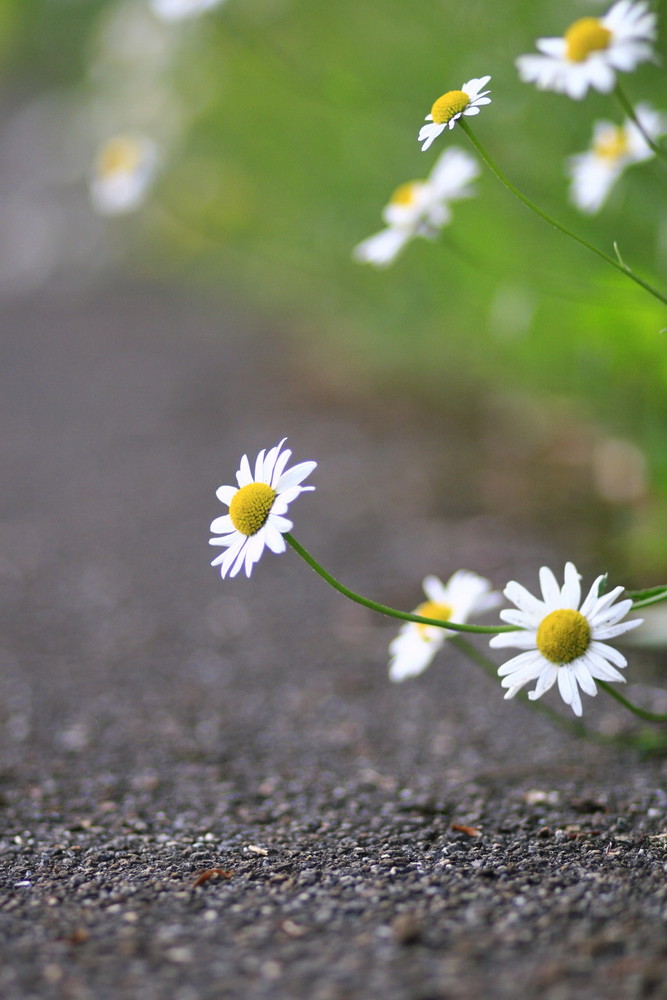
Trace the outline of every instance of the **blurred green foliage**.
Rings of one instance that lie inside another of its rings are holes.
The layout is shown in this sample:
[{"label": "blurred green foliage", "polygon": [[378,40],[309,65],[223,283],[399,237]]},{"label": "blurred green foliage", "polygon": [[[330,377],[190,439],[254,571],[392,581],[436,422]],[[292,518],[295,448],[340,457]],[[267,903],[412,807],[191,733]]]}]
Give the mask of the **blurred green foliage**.
[{"label": "blurred green foliage", "polygon": [[[667,289],[667,171],[656,159],[627,171],[599,216],[583,217],[568,205],[564,158],[587,147],[595,118],[623,119],[614,98],[592,93],[580,103],[520,83],[513,62],[518,54],[533,51],[536,36],[559,34],[576,18],[607,9],[595,2],[444,0],[338,0],[333,4],[301,0],[230,0],[211,14],[167,27],[178,38],[164,79],[185,111],[185,124],[143,218],[143,239],[132,251],[134,266],[206,288],[229,287],[267,313],[287,316],[302,333],[353,359],[368,377],[403,377],[424,392],[437,393],[453,381],[487,389],[574,400],[582,414],[635,441],[648,456],[656,494],[667,496],[667,310],[619,274],[529,213],[486,170],[477,185],[478,197],[454,206],[454,220],[436,243],[414,240],[391,269],[380,271],[352,262],[352,246],[382,227],[380,213],[392,191],[404,181],[426,176],[446,143],[469,146],[461,128],[442,136],[426,154],[421,152],[415,136],[435,97],[471,78],[490,74],[493,103],[471,122],[476,134],[513,181],[542,207],[609,254],[616,240],[627,264],[662,289]],[[85,95],[99,86],[93,67],[103,24],[143,0],[4,0],[0,6],[1,56],[5,72],[36,88],[76,88]],[[621,78],[631,101],[647,100],[667,112],[664,66],[649,64]],[[653,506],[650,547],[667,535],[659,524],[659,507]],[[661,24],[659,50],[665,51],[667,11],[657,4]],[[667,562],[667,542],[662,542],[659,561]]]}]

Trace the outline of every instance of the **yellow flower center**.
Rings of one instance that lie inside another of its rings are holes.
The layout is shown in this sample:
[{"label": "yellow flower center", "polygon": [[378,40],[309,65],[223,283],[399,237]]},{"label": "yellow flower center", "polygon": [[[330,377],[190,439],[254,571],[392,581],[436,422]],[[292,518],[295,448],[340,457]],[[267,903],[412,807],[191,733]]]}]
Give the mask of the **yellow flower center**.
[{"label": "yellow flower center", "polygon": [[590,627],[586,618],[578,611],[570,609],[560,609],[552,612],[543,619],[537,630],[536,643],[538,649],[546,659],[555,664],[564,664],[569,663],[585,653],[589,646],[591,637]]},{"label": "yellow flower center", "polygon": [[398,206],[408,206],[412,204],[416,201],[418,190],[421,182],[413,181],[407,182],[401,185],[395,190],[390,199],[390,204]]},{"label": "yellow flower center", "polygon": [[230,504],[229,513],[234,527],[241,533],[248,536],[253,535],[260,530],[266,521],[277,494],[273,488],[265,483],[253,482],[239,489],[233,497]]},{"label": "yellow flower center", "polygon": [[452,117],[463,112],[470,102],[470,98],[468,94],[460,90],[454,90],[446,93],[439,98],[433,105],[431,109],[431,115],[434,123],[439,124],[444,124],[451,120]]},{"label": "yellow flower center", "polygon": [[117,137],[107,142],[100,152],[97,163],[98,173],[103,177],[121,173],[132,173],[137,169],[140,158],[140,152],[138,144],[133,140],[126,137]]},{"label": "yellow flower center", "polygon": [[612,126],[594,143],[593,152],[599,157],[608,160],[612,163],[626,155],[629,151],[628,137],[624,128],[619,126]]},{"label": "yellow flower center", "polygon": [[584,62],[590,54],[596,51],[602,51],[608,48],[612,37],[612,32],[603,26],[597,17],[584,17],[574,22],[567,30],[563,36],[566,43],[566,59],[572,62]]},{"label": "yellow flower center", "polygon": [[[429,600],[424,602],[417,607],[415,614],[428,618],[444,621],[449,621],[452,619],[453,611],[452,607],[448,605]],[[422,638],[427,640],[428,636],[428,630],[435,627],[419,623],[415,624]]]}]

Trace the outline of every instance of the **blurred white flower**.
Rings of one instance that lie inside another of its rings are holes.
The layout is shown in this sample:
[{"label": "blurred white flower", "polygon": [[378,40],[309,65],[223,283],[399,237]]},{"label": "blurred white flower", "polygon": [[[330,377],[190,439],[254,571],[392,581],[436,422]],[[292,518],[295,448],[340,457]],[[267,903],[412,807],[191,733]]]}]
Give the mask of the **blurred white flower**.
[{"label": "blurred white flower", "polygon": [[114,136],[105,141],[98,151],[95,159],[90,186],[91,201],[96,210],[107,215],[121,214],[133,211],[142,204],[155,177],[160,163],[160,155],[157,145],[146,136],[127,133]]},{"label": "blurred white flower", "polygon": [[479,114],[480,107],[491,103],[491,99],[487,96],[490,91],[481,89],[491,80],[490,76],[472,79],[463,84],[461,90],[449,91],[436,100],[425,120],[433,123],[421,127],[418,136],[418,141],[422,143],[422,151],[427,150],[436,138],[447,128],[452,129],[458,119],[464,116],[474,116]]},{"label": "blurred white flower", "polygon": [[[592,214],[598,211],[606,200],[614,184],[627,167],[655,156],[639,127],[628,117],[620,127],[608,121],[598,121],[594,124],[592,142],[588,151],[569,157],[568,168],[571,179],[570,198],[581,211]],[[645,132],[654,140],[667,131],[667,115],[657,112],[647,104],[640,104],[635,109],[635,113]]]},{"label": "blurred white flower", "polygon": [[517,608],[500,611],[500,618],[520,631],[496,634],[489,642],[492,647],[513,647],[524,650],[499,667],[498,673],[503,679],[501,683],[507,690],[505,698],[513,698],[523,686],[535,680],[536,688],[527,694],[532,701],[538,699],[557,682],[561,697],[577,716],[583,715],[579,688],[592,697],[598,692],[594,680],[625,683],[625,679],[616,668],[628,665],[625,657],[606,642],[640,625],[643,619],[620,620],[631,610],[632,600],[628,599],[615,603],[625,589],[620,586],[600,596],[599,592],[604,576],[597,577],[582,604],[580,576],[574,565],[568,561],[565,567],[563,588],[559,586],[553,573],[548,567],[542,567],[539,574],[543,599],[536,598],[516,581],[509,582],[503,593]]},{"label": "blurred white flower", "polygon": [[400,186],[394,193],[382,213],[383,220],[387,223],[387,228],[373,235],[356,246],[353,252],[354,258],[363,263],[370,263],[378,267],[386,267],[392,263],[410,240],[417,237],[432,239],[436,237],[440,229],[451,220],[450,202],[472,196],[474,192],[471,183],[479,173],[477,161],[469,154],[457,147],[452,147],[443,152],[426,180],[408,182]]},{"label": "blurred white flower", "polygon": [[615,85],[616,71],[632,72],[638,64],[653,58],[652,43],[655,39],[657,17],[644,2],[634,3],[629,0],[618,0],[602,18],[588,16],[575,21],[561,37],[539,38],[535,44],[541,54],[522,55],[515,61],[520,77],[525,82],[535,83],[538,88],[564,93],[574,99],[582,99],[590,87],[603,93],[609,93]]},{"label": "blurred white flower", "polygon": [[225,0],[149,0],[150,7],[156,16],[166,21],[174,21],[181,20],[196,16],[222,4]]},{"label": "blurred white flower", "polygon": [[[473,615],[481,614],[497,606],[500,602],[500,593],[492,591],[488,580],[470,571],[458,570],[445,585],[436,576],[427,576],[422,583],[427,600],[418,606],[414,613],[423,617],[463,624]],[[390,656],[389,673],[390,681],[399,682],[418,675],[428,666],[447,638],[455,634],[453,630],[411,622],[406,622],[389,645]]]}]

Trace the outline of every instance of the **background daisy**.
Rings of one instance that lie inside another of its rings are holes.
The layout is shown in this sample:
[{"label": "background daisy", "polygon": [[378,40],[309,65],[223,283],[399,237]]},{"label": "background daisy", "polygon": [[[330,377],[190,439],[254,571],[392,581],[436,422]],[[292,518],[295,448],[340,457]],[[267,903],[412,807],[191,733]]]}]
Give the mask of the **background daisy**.
[{"label": "background daisy", "polygon": [[[463,624],[473,615],[482,614],[500,604],[500,593],[491,590],[491,583],[486,579],[468,570],[458,570],[445,585],[438,577],[431,575],[423,580],[423,589],[427,599],[415,609],[414,613],[429,618],[439,619]],[[398,682],[420,674],[430,663],[447,638],[456,633],[451,630],[407,621],[389,645],[390,656],[389,673],[390,680]]]},{"label": "background daisy", "polygon": [[[568,168],[571,179],[570,198],[582,212],[595,213],[602,207],[615,183],[627,167],[651,158],[655,155],[639,128],[629,117],[620,127],[609,121],[598,121],[594,124],[592,142],[588,151],[569,157]],[[637,105],[635,112],[645,132],[653,139],[667,132],[667,115],[657,112],[648,104]]]},{"label": "background daisy", "polygon": [[442,152],[427,180],[407,182],[399,187],[383,210],[382,216],[388,227],[358,244],[352,254],[357,261],[371,263],[379,267],[387,266],[393,262],[409,241],[417,237],[432,239],[436,237],[441,228],[451,220],[450,202],[472,196],[474,192],[471,182],[479,173],[479,166],[474,157],[458,147],[452,147]]},{"label": "background daisy", "polygon": [[590,88],[606,93],[613,89],[617,71],[631,72],[641,63],[653,58],[653,45],[656,35],[656,16],[644,2],[633,3],[628,0],[618,0],[602,18],[584,17],[571,24],[562,37],[539,38],[536,45],[541,54],[522,55],[515,61],[522,81],[535,83],[538,88],[564,93],[575,99],[581,99]]}]

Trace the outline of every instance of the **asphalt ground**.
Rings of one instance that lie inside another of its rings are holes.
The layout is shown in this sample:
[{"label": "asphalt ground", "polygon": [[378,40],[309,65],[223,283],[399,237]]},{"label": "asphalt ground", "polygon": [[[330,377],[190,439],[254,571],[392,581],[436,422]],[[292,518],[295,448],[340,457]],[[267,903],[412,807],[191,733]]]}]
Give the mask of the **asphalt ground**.
[{"label": "asphalt ground", "polygon": [[[235,312],[232,304],[188,300],[166,289],[125,286],[55,292],[3,304],[0,437],[5,474],[0,540],[0,813],[0,996],[46,1000],[247,1000],[471,1000],[478,997],[592,1000],[667,997],[667,784],[664,760],[574,736],[520,703],[503,701],[501,688],[450,646],[420,679],[395,686],[387,681],[387,646],[396,628],[327,588],[293,552],[263,558],[250,579],[221,580],[209,564],[208,525],[221,511],[214,489],[233,480],[240,457],[288,437],[296,460],[316,459],[315,490],[292,506],[295,536],[346,584],[377,600],[409,609],[419,602],[421,577],[465,567],[485,574],[500,588],[511,577],[533,586],[543,561],[558,569],[567,557],[591,572],[611,522],[569,457],[577,430],[562,423],[550,433],[448,385],[436,405],[391,382],[373,388],[335,352]],[[586,719],[607,736],[635,728],[620,708],[602,696],[585,700]],[[632,652],[632,680],[656,664]]]}]

